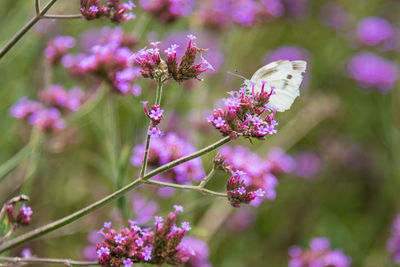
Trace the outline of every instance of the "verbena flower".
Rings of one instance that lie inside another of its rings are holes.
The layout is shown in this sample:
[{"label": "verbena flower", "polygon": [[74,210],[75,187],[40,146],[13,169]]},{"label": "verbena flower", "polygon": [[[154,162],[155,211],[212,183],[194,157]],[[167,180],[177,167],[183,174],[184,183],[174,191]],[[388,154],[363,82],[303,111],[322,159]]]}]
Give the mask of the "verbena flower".
[{"label": "verbena flower", "polygon": [[300,177],[309,179],[312,178],[320,171],[321,167],[321,160],[319,156],[315,153],[310,151],[303,151],[301,152],[296,154],[295,159],[296,163],[296,167],[295,174]]},{"label": "verbena flower", "polygon": [[219,151],[214,161],[215,166],[219,169],[231,174],[232,176],[228,182],[227,187],[229,199],[233,206],[238,206],[242,203],[249,203],[256,206],[260,204],[263,199],[268,199],[273,200],[276,196],[275,188],[278,184],[278,180],[273,173],[278,174],[292,171],[294,166],[288,164],[294,164],[294,160],[282,152],[278,155],[277,151],[273,154],[269,155],[269,159],[262,159],[256,154],[252,152],[247,148],[241,146],[237,146],[233,148],[229,146],[224,146]]},{"label": "verbena flower", "polygon": [[353,25],[354,18],[352,14],[347,11],[343,6],[335,2],[328,2],[321,7],[320,14],[320,18],[323,24],[330,28],[334,29],[333,30],[341,32],[349,30]]},{"label": "verbena flower", "polygon": [[[155,168],[174,160],[190,154],[196,151],[195,147],[186,140],[180,137],[175,133],[171,132],[160,138],[152,139],[149,152],[148,161],[148,168]],[[154,177],[154,179],[182,184],[189,184],[191,181],[198,182],[205,176],[205,172],[202,167],[201,158],[197,158],[179,165],[165,172]],[[134,166],[140,167],[141,166],[144,154],[145,144],[134,146],[131,162]],[[159,192],[162,196],[169,196],[175,191],[170,188],[158,188]]]},{"label": "verbena flower", "polygon": [[358,82],[360,86],[368,88],[371,87],[376,88],[383,92],[385,92],[392,89],[398,77],[398,67],[395,63],[380,57],[370,52],[360,52],[355,55],[349,60],[348,67],[349,75],[353,78]]},{"label": "verbena flower", "polygon": [[390,238],[388,239],[387,244],[387,248],[389,252],[391,257],[396,264],[400,264],[400,215],[397,215],[393,222],[392,227],[392,234]]},{"label": "verbena flower", "polygon": [[[202,52],[207,50],[206,49],[198,48],[193,41],[197,38],[192,35],[188,35],[189,41],[185,52],[181,59],[178,61],[176,50],[179,46],[173,44],[168,48],[163,51],[166,56],[166,60],[161,57],[159,46],[160,42],[151,42],[152,48],[145,47],[134,54],[132,58],[135,63],[141,68],[141,75],[146,78],[153,79],[162,82],[172,79],[178,82],[183,82],[192,79],[202,80],[198,76],[202,73],[210,69],[213,69],[212,65],[202,57]],[[200,54],[201,61],[196,64],[197,55]]]},{"label": "verbena flower", "polygon": [[290,258],[289,263],[289,267],[312,267],[319,266],[342,267],[349,267],[351,264],[351,258],[345,255],[342,250],[338,249],[332,250],[330,247],[330,241],[326,238],[314,238],[310,243],[310,249],[303,250],[298,246],[292,246],[289,250],[289,254]]},{"label": "verbena flower", "polygon": [[54,131],[62,129],[65,127],[65,122],[62,116],[62,112],[76,111],[80,108],[86,97],[85,93],[80,88],[75,87],[67,91],[60,85],[50,85],[50,86],[38,92],[38,97],[41,102],[29,100],[25,97],[22,98],[10,108],[10,115],[21,120],[26,120],[29,124],[42,131]]},{"label": "verbena flower", "polygon": [[157,218],[154,228],[150,228],[142,229],[132,221],[129,228],[124,228],[119,231],[113,229],[109,223],[105,224],[106,231],[103,227],[99,232],[105,239],[96,245],[98,263],[102,266],[130,266],[135,263],[148,263],[160,265],[165,263],[173,265],[181,265],[187,262],[193,250],[190,246],[180,244],[187,231],[176,226],[176,218],[178,213],[181,209],[180,206],[176,206],[175,212],[171,213],[164,219],[162,225]]},{"label": "verbena flower", "polygon": [[74,47],[76,42],[74,38],[70,36],[56,36],[55,38],[49,41],[44,51],[44,54],[46,58],[50,63],[50,64],[54,65],[60,61],[61,59],[66,53],[70,48]]},{"label": "verbena flower", "polygon": [[284,6],[281,0],[239,0],[235,1],[225,0],[211,0],[202,2],[196,9],[196,20],[202,24],[214,30],[217,29],[223,29],[236,24],[247,27],[269,21],[274,18],[282,16],[284,13]]},{"label": "verbena flower", "polygon": [[12,224],[18,227],[19,226],[25,226],[30,224],[31,222],[31,217],[33,213],[31,207],[27,206],[24,203],[19,209],[16,214],[14,205],[11,204],[6,206],[6,212],[8,221]]},{"label": "verbena flower", "polygon": [[187,248],[190,252],[189,256],[189,260],[186,264],[187,266],[196,267],[210,267],[212,266],[210,262],[209,261],[209,250],[207,244],[201,240],[191,237],[184,237],[180,245],[180,248]]},{"label": "verbena flower", "polygon": [[161,21],[165,23],[171,23],[183,17],[186,17],[191,14],[193,6],[197,2],[194,0],[154,0],[150,1],[144,0],[139,0],[139,3],[143,9],[154,16]]},{"label": "verbena flower", "polygon": [[254,92],[254,83],[252,86],[252,92],[248,92],[245,88],[242,88],[238,91],[229,91],[230,97],[223,100],[225,104],[225,109],[214,109],[213,114],[206,118],[209,123],[210,123],[225,136],[230,136],[233,140],[240,136],[248,138],[252,137],[263,140],[269,135],[276,133],[275,126],[278,124],[274,118],[276,112],[267,108],[266,106],[273,91],[273,87],[268,94],[268,90],[264,90],[265,83],[263,83],[261,92],[257,93]]},{"label": "verbena flower", "polygon": [[357,27],[357,34],[358,40],[362,43],[366,45],[373,46],[379,45],[384,46],[391,46],[390,42],[394,42],[394,37],[395,33],[394,29],[390,23],[390,22],[383,18],[377,17],[368,17],[360,21]]},{"label": "verbena flower", "polygon": [[122,4],[120,0],[107,0],[103,1],[97,0],[81,0],[81,6],[80,11],[83,16],[88,20],[98,19],[104,17],[108,18],[113,22],[117,24],[130,20],[135,18],[135,15],[131,11],[135,5],[131,0],[126,2],[122,2]]},{"label": "verbena flower", "polygon": [[140,68],[133,66],[131,58],[133,53],[128,46],[132,46],[134,44],[134,40],[130,40],[122,31],[119,27],[113,30],[106,28],[103,31],[102,38],[98,38],[97,42],[93,44],[88,54],[81,53],[76,55],[68,54],[62,58],[62,64],[71,74],[78,77],[91,76],[95,78],[103,80],[109,84],[117,92],[124,94],[132,94],[136,95],[140,94],[140,86],[138,89],[138,85],[133,84],[136,77],[140,76]]}]

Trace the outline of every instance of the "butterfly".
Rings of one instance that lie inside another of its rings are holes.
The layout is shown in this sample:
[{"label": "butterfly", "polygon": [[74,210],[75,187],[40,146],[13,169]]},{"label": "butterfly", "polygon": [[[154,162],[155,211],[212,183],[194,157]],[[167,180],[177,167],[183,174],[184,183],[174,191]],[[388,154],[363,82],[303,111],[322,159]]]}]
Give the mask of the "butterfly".
[{"label": "butterfly", "polygon": [[303,74],[306,70],[307,62],[300,60],[291,61],[287,60],[279,60],[270,63],[257,70],[253,75],[250,80],[245,80],[245,85],[248,90],[253,90],[253,84],[254,86],[254,93],[261,92],[264,83],[264,91],[268,93],[273,90],[268,103],[267,106],[277,111],[282,112],[290,108],[296,97],[300,95],[300,85],[303,79]]}]

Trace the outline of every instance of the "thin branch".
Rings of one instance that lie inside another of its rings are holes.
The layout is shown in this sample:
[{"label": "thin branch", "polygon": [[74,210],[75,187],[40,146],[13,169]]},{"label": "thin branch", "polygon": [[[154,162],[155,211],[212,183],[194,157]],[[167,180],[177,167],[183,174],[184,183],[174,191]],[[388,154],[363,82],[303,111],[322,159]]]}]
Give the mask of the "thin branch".
[{"label": "thin branch", "polygon": [[28,232],[0,245],[0,253],[27,241],[33,239],[60,228],[63,226],[73,222],[86,215],[102,207],[116,199],[117,199],[141,184],[146,180],[185,162],[201,156],[216,149],[230,141],[231,137],[224,137],[224,138],[192,154],[178,159],[164,165],[146,174],[142,180],[139,178],[122,188],[94,203],[86,207],[63,218]]},{"label": "thin branch", "polygon": [[199,185],[199,188],[202,190],[205,186],[211,179],[214,175],[216,171],[214,167],[213,167],[209,173],[206,177],[202,179]]},{"label": "thin branch", "polygon": [[12,227],[4,236],[0,237],[0,244],[2,243],[9,238],[16,229],[17,228],[14,224]]},{"label": "thin branch", "polygon": [[227,194],[225,193],[218,192],[203,188],[199,187],[200,186],[185,185],[170,183],[152,180],[147,180],[143,183],[156,185],[158,186],[175,188],[179,189],[188,190],[197,191],[201,193],[205,193],[216,196],[221,197],[227,197]]},{"label": "thin branch", "polygon": [[67,266],[89,266],[98,265],[98,261],[79,261],[67,259],[44,258],[30,257],[24,258],[14,257],[10,257],[0,256],[0,262],[22,263],[46,263],[59,264],[63,264]]},{"label": "thin branch", "polygon": [[80,14],[76,14],[64,15],[48,14],[50,15],[44,15],[40,18],[47,19],[81,19],[84,17]]},{"label": "thin branch", "polygon": [[[144,179],[143,178],[146,172],[148,157],[149,150],[150,146],[151,135],[148,133],[147,133],[145,149],[144,156],[140,173],[140,178]],[[162,95],[163,82],[159,80],[157,84],[157,90],[155,104],[160,106]],[[152,126],[152,121],[150,120],[148,128],[148,132],[151,130]]]},{"label": "thin branch", "polygon": [[36,15],[39,15],[40,13],[40,0],[35,0],[35,9]]},{"label": "thin branch", "polygon": [[45,15],[50,8],[54,5],[57,0],[50,0],[41,11],[20,29],[8,42],[0,51],[0,59],[21,39],[41,18],[41,17]]}]

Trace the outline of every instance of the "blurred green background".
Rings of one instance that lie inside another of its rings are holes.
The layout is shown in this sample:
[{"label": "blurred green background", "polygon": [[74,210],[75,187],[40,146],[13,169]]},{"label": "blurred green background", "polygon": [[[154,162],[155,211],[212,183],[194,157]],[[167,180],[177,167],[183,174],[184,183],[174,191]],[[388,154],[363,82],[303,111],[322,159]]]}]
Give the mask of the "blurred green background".
[{"label": "blurred green background", "polygon": [[[275,201],[266,201],[257,210],[258,216],[254,223],[244,230],[233,230],[223,226],[216,229],[217,219],[208,213],[210,209],[230,210],[224,200],[189,192],[177,192],[173,199],[160,201],[161,215],[166,215],[173,203],[183,204],[186,210],[183,217],[196,226],[192,234],[208,240],[211,253],[210,261],[216,266],[287,266],[287,248],[294,244],[306,246],[311,238],[321,235],[330,238],[333,248],[341,248],[354,259],[352,266],[378,267],[387,265],[386,241],[390,235],[391,222],[399,210],[400,166],[400,140],[399,123],[400,95],[398,83],[391,92],[383,94],[376,90],[367,93],[346,75],[346,61],[359,49],[351,42],[352,28],[345,34],[341,34],[323,25],[320,20],[320,9],[327,1],[310,1],[309,11],[305,17],[296,20],[281,18],[268,23],[247,28],[237,26],[211,35],[219,42],[225,58],[224,66],[214,75],[203,74],[204,82],[189,90],[171,82],[166,86],[163,102],[168,117],[173,110],[180,115],[180,126],[188,133],[189,139],[198,149],[219,139],[218,131],[201,132],[192,126],[193,121],[187,114],[203,119],[205,110],[213,109],[215,100],[226,96],[226,92],[240,88],[241,80],[228,75],[225,71],[235,71],[247,77],[264,64],[264,55],[282,45],[296,45],[307,49],[311,55],[309,83],[290,110],[277,116],[279,123],[277,135],[266,141],[250,143],[242,140],[233,143],[247,146],[264,158],[272,146],[280,146],[292,154],[304,150],[316,151],[322,161],[321,171],[313,179],[307,180],[289,174],[280,180]],[[117,186],[111,178],[105,138],[103,101],[92,111],[71,125],[66,133],[47,136],[43,145],[31,160],[27,160],[0,182],[0,204],[21,192],[29,195],[34,213],[32,225],[17,232],[19,234],[62,217],[87,205],[114,191]],[[9,115],[8,109],[22,96],[33,98],[44,85],[46,72],[43,62],[43,52],[48,40],[57,35],[69,35],[76,38],[89,29],[113,26],[108,20],[91,21],[77,20],[41,20],[0,62],[0,162],[4,162],[22,148],[28,141],[26,129]],[[18,255],[23,248],[30,247],[37,256],[82,259],[88,232],[100,228],[103,222],[110,220],[116,225],[127,225],[118,215],[116,203],[112,203],[70,225],[13,249],[10,255]],[[129,148],[144,141],[147,122],[142,110],[141,100],[154,101],[155,85],[144,81],[142,96],[117,96],[118,122],[122,144]],[[140,33],[140,47],[146,45],[148,37],[157,34],[161,40],[170,33],[185,30],[198,30],[199,26],[188,18],[167,26],[144,12],[138,7],[134,11],[138,18],[121,25],[125,32]],[[4,45],[34,13],[33,1],[0,0],[0,46]],[[357,20],[369,16],[388,16],[394,25],[400,26],[400,2],[385,0],[338,1]],[[49,14],[76,14],[79,10],[79,1],[59,0]],[[53,75],[53,81],[69,88],[79,83],[60,68]],[[210,186],[221,190],[227,177],[220,172]],[[138,170],[129,164],[124,185],[136,177]],[[202,157],[204,170],[210,170],[214,153]],[[384,52],[386,58],[399,63],[399,52]],[[143,187],[138,190],[154,199],[154,195]],[[348,163],[344,162],[355,146],[356,152]],[[36,168],[34,174],[28,175],[34,160]]]}]

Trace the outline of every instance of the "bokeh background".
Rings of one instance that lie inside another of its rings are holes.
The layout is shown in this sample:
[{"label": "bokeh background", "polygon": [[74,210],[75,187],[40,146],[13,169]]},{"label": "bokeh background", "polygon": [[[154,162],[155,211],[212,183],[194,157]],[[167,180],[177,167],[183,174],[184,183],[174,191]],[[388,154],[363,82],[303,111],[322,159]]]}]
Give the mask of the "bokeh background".
[{"label": "bokeh background", "polygon": [[[218,140],[220,134],[205,122],[205,116],[227,92],[239,88],[243,80],[227,73],[232,72],[248,77],[268,61],[286,57],[301,57],[308,60],[309,66],[300,96],[289,111],[277,115],[278,133],[265,141],[238,140],[231,144],[245,146],[265,159],[273,147],[280,147],[298,163],[295,170],[279,176],[276,200],[263,202],[259,207],[244,207],[239,215],[225,200],[192,192],[177,191],[172,198],[162,198],[144,185],[136,191],[159,206],[158,215],[166,215],[174,204],[182,204],[185,209],[184,218],[193,224],[191,235],[207,241],[210,251],[210,262],[215,266],[287,266],[289,246],[296,244],[306,247],[312,237],[329,237],[334,248],[340,248],[352,258],[352,266],[392,266],[386,243],[391,234],[391,224],[399,210],[400,166],[399,111],[400,97],[399,86],[379,77],[373,85],[355,81],[349,69],[349,60],[359,52],[370,52],[395,64],[399,62],[399,52],[400,2],[395,0],[364,0],[340,1],[304,0],[300,1],[282,0],[283,12],[265,18],[262,22],[245,25],[235,22],[219,29],[205,24],[195,5],[192,13],[171,23],[162,22],[138,5],[133,11],[138,18],[119,25],[125,33],[135,35],[140,42],[132,51],[140,49],[150,41],[184,39],[187,33],[196,33],[200,46],[210,48],[204,55],[215,65],[216,71],[203,74],[204,81],[179,84],[170,81],[165,87],[162,106],[166,112],[166,119],[160,127],[168,132],[173,130],[199,148]],[[36,152],[0,181],[0,203],[20,193],[29,194],[34,212],[32,225],[17,232],[21,233],[60,218],[99,199],[135,178],[140,170],[129,163],[121,184],[111,179],[110,155],[107,146],[106,101],[102,100],[93,110],[68,124],[65,130],[43,136]],[[43,52],[48,41],[58,35],[70,35],[78,41],[72,53],[82,51],[92,37],[89,33],[106,26],[117,27],[105,19],[92,21],[76,20],[41,20],[0,62],[0,162],[4,162],[28,143],[30,127],[10,116],[9,109],[22,95],[34,99],[38,91],[44,88],[49,81],[69,88],[78,85],[89,92],[92,82],[72,78],[62,66],[48,70]],[[127,219],[136,217],[132,203],[137,195],[132,191],[122,200],[111,204],[63,228],[11,250],[10,255],[19,255],[22,249],[30,248],[36,256],[85,259],[85,250],[89,244],[88,233],[101,227],[104,221],[111,221],[116,225],[127,225]],[[155,101],[155,83],[136,78],[142,89],[141,95],[116,95],[117,117],[121,145],[129,156],[132,148],[144,141],[147,122],[141,100]],[[0,7],[0,46],[4,45],[34,13],[33,1],[1,0]],[[384,18],[392,24],[394,38],[388,46],[365,45],[356,33],[359,22],[372,16]],[[79,14],[79,1],[59,0],[51,10],[50,14]],[[220,171],[209,185],[216,190],[223,190],[228,176]],[[214,152],[201,158],[204,170],[211,170]],[[359,79],[372,77],[376,71],[388,72],[382,67],[373,68]],[[239,8],[237,17],[245,11]],[[361,67],[368,62],[358,62]],[[306,152],[309,158],[302,158]]]}]

